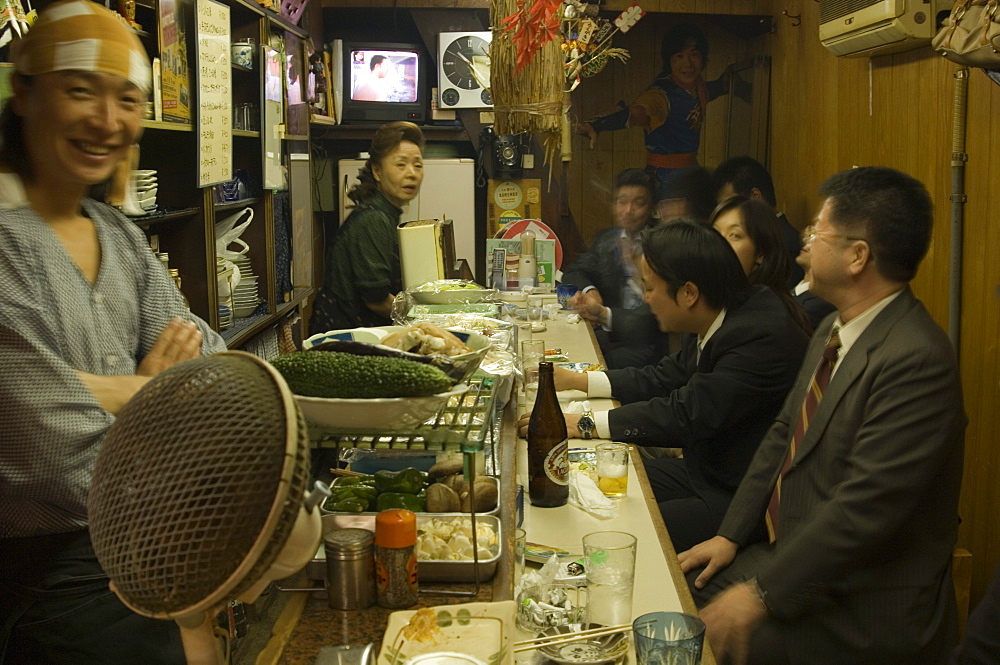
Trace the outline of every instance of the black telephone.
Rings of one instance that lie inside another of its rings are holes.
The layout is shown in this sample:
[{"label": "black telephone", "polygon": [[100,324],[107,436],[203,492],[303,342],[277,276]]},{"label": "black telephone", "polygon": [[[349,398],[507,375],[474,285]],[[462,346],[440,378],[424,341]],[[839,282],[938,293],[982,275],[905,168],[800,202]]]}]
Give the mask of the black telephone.
[{"label": "black telephone", "polygon": [[496,179],[513,179],[521,177],[522,169],[522,160],[528,145],[528,134],[497,135],[490,126],[483,128],[481,135],[480,150],[481,165],[485,168],[485,151],[492,152],[492,177]]}]

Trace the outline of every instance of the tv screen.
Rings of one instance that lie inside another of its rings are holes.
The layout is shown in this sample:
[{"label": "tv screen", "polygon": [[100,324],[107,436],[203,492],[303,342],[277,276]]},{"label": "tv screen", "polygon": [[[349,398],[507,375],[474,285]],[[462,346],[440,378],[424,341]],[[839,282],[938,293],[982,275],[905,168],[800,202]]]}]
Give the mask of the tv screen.
[{"label": "tv screen", "polygon": [[349,51],[351,90],[350,98],[355,101],[404,103],[414,103],[418,100],[419,72],[419,52],[407,50],[370,49],[356,48]]},{"label": "tv screen", "polygon": [[343,68],[342,87],[343,111],[342,122],[382,122],[394,120],[409,120],[420,123],[426,118],[427,90],[422,49],[416,44],[394,44],[374,42],[344,42],[342,48]]}]

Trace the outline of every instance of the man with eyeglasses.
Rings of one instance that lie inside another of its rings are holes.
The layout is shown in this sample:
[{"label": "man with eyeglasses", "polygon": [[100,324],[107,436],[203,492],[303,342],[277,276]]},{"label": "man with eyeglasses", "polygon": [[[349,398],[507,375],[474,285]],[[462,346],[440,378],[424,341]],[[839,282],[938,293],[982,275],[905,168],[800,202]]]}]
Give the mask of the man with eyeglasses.
[{"label": "man with eyeglasses", "polygon": [[[949,567],[958,529],[957,507],[962,472],[965,417],[956,361],[950,342],[908,286],[928,248],[932,226],[932,204],[923,184],[894,169],[866,166],[829,177],[819,190],[825,199],[807,243],[812,262],[813,290],[838,308],[815,333],[794,386],[772,428],[766,434],[715,537],[678,555],[706,623],[708,638],[720,662],[837,664],[842,665],[944,663],[955,640],[956,610]],[[753,542],[752,535],[766,522],[770,542]]]},{"label": "man with eyeglasses", "polygon": [[810,245],[815,236],[814,231],[815,226],[811,225],[803,230],[801,237],[801,248],[794,261],[803,271],[802,279],[793,287],[792,292],[793,297],[805,311],[809,319],[812,329],[816,330],[827,316],[836,310],[834,306],[811,291],[812,279]]}]

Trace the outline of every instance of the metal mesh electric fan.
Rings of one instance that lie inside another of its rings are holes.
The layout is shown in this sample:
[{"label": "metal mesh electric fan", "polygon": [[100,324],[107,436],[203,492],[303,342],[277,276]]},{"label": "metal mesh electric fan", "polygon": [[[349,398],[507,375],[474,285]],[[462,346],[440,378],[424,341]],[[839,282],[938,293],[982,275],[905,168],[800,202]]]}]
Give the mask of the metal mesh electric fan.
[{"label": "metal mesh electric fan", "polygon": [[306,496],[309,473],[308,439],[305,423],[283,378],[267,362],[247,353],[227,352],[185,362],[158,375],[130,400],[108,431],[96,464],[88,502],[90,526],[95,551],[117,594],[128,607],[145,616],[175,620],[180,626],[188,663],[217,663],[222,655],[212,629],[214,614],[230,599],[253,602],[270,581],[290,575],[305,565],[316,551],[322,532],[317,504],[328,490],[323,486]]}]

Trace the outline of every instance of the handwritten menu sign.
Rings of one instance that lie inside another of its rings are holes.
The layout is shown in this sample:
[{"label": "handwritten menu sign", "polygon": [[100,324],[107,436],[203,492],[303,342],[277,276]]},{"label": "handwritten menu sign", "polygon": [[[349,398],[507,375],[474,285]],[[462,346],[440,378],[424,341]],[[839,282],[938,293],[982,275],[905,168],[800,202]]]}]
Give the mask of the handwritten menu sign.
[{"label": "handwritten menu sign", "polygon": [[203,187],[232,179],[232,95],[230,55],[230,8],[213,0],[197,0],[196,13],[198,94],[198,123],[197,127],[199,152],[198,175],[199,186]]}]

